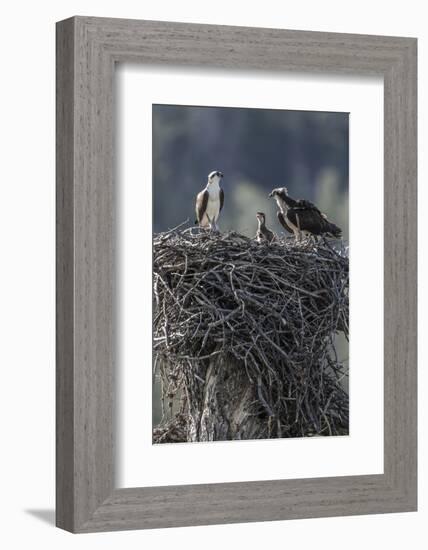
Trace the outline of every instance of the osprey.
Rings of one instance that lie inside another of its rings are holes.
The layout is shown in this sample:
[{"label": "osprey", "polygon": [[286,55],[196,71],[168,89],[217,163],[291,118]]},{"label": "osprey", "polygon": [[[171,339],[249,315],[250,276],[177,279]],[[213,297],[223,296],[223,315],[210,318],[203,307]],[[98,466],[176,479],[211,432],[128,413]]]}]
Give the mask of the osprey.
[{"label": "osprey", "polygon": [[222,173],[218,171],[213,171],[208,176],[208,180],[205,189],[198,194],[196,198],[196,219],[195,224],[199,224],[200,228],[209,228],[213,230],[218,230],[217,222],[224,203],[224,194],[223,189],[219,186],[220,181],[223,177]]},{"label": "osprey", "polygon": [[294,234],[297,240],[301,240],[301,235],[312,235],[316,236],[323,235],[329,235],[339,239],[342,235],[342,231],[338,226],[328,220],[325,214],[320,211],[314,204],[306,200],[295,200],[288,196],[287,187],[273,189],[269,196],[275,199],[280,210],[277,213],[278,219],[282,226],[289,232]]},{"label": "osprey", "polygon": [[266,227],[265,222],[265,214],[262,212],[257,212],[256,216],[258,221],[258,229],[256,233],[256,239],[258,243],[267,242],[272,242],[275,237],[274,233]]}]

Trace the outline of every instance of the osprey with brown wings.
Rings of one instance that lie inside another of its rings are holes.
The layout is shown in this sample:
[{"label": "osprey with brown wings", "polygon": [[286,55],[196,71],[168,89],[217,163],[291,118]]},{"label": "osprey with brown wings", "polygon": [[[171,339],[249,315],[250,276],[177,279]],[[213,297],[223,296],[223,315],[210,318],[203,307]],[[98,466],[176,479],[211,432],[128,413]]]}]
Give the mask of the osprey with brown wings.
[{"label": "osprey with brown wings", "polygon": [[220,181],[223,177],[222,173],[218,171],[213,171],[208,176],[207,186],[196,196],[196,217],[195,224],[199,224],[200,228],[208,228],[211,230],[218,231],[218,227],[217,223],[219,216],[224,204],[224,194],[223,190],[220,186]]},{"label": "osprey with brown wings", "polygon": [[279,221],[286,231],[294,234],[297,240],[301,240],[302,235],[308,236],[319,236],[324,235],[336,238],[341,238],[342,234],[342,230],[336,225],[328,220],[326,215],[319,210],[316,205],[306,200],[295,200],[288,196],[287,187],[273,189],[269,196],[275,199],[279,208],[277,215]]}]

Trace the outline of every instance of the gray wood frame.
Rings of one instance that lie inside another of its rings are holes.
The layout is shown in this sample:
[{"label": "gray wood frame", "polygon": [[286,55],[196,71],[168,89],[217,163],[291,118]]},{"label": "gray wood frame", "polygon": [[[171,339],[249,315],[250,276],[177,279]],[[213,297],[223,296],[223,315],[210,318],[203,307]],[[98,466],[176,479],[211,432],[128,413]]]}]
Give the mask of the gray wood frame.
[{"label": "gray wood frame", "polygon": [[[257,521],[373,513],[415,511],[417,506],[416,341],[416,83],[416,39],[405,38],[97,18],[76,17],[57,23],[57,457],[57,526],[73,532],[84,532]],[[197,66],[264,71],[330,72],[384,76],[385,119],[384,136],[385,154],[385,309],[384,474],[378,475],[183,486],[118,489],[114,487],[114,363],[115,229],[114,146],[114,68],[116,62]]]}]

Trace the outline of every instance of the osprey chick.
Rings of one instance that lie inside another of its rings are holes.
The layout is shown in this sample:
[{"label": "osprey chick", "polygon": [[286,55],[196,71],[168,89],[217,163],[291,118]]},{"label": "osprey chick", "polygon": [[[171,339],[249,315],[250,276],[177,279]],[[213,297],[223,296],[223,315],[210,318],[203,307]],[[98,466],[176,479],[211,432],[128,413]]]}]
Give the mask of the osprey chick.
[{"label": "osprey chick", "polygon": [[218,171],[213,171],[208,176],[208,180],[205,189],[198,194],[196,198],[196,219],[195,224],[199,224],[200,228],[208,228],[214,230],[218,230],[217,222],[224,203],[224,194],[223,189],[219,186],[220,181],[223,177],[222,173]]},{"label": "osprey chick", "polygon": [[320,211],[314,204],[306,200],[295,200],[288,196],[288,191],[286,187],[273,189],[269,196],[275,199],[280,210],[277,213],[278,219],[282,226],[289,232],[294,234],[297,240],[301,240],[301,235],[329,235],[337,238],[341,238],[342,232],[338,226],[328,220],[325,214]]},{"label": "osprey chick", "polygon": [[267,242],[271,242],[275,239],[275,234],[265,226],[265,214],[262,212],[257,212],[256,216],[258,221],[258,228],[256,234],[256,239],[258,243]]}]

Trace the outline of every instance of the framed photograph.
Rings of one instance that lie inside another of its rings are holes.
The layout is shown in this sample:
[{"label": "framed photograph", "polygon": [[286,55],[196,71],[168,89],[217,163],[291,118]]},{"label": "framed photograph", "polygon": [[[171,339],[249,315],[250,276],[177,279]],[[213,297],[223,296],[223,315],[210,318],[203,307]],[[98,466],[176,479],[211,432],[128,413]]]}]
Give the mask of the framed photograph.
[{"label": "framed photograph", "polygon": [[417,508],[416,265],[416,39],[130,20],[75,17],[57,23],[57,526],[73,532],[85,532],[412,511]]},{"label": "framed photograph", "polygon": [[[349,435],[348,346],[349,328],[348,149],[349,113],[343,112],[301,111],[256,108],[154,104],[152,111],[153,137],[153,271],[154,277],[153,346],[155,361],[153,376],[153,443],[197,442]],[[209,172],[195,201],[196,175],[219,158],[229,159],[224,169]],[[195,209],[195,220],[188,224],[189,212]],[[334,217],[340,226],[330,220],[324,210]],[[295,199],[299,192],[308,199]]]}]

